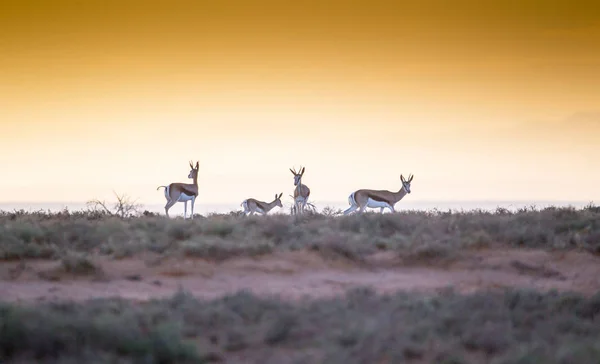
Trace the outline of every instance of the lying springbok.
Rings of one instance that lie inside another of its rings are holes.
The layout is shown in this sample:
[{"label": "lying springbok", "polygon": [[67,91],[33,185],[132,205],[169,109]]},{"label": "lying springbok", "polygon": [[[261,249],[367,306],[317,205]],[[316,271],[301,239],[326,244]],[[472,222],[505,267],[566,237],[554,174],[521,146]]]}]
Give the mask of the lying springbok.
[{"label": "lying springbok", "polygon": [[172,183],[167,186],[158,186],[157,190],[162,187],[166,189],[164,191],[167,202],[165,206],[165,212],[167,217],[169,217],[169,210],[176,202],[184,202],[184,219],[187,219],[187,202],[191,200],[191,213],[190,218],[193,219],[194,211],[194,206],[196,198],[198,195],[198,178],[199,163],[198,161],[195,168],[190,160],[190,167],[191,169],[188,176],[189,179],[193,179],[193,183],[189,184],[176,182]]},{"label": "lying springbok", "polygon": [[385,190],[359,189],[349,195],[348,200],[350,207],[342,213],[346,215],[357,210],[362,213],[367,208],[380,208],[380,212],[383,213],[384,208],[389,208],[391,212],[395,212],[394,205],[408,194],[410,194],[411,183],[414,177],[412,174],[407,180],[401,174],[400,178],[402,183],[402,186],[398,192],[393,192]]},{"label": "lying springbok", "polygon": [[310,189],[305,185],[301,183],[301,180],[305,171],[305,167],[302,167],[299,172],[296,172],[295,169],[290,169],[290,170],[294,176],[294,186],[297,186],[294,190],[293,196],[294,200],[294,207],[295,213],[303,213],[309,197],[310,195]]},{"label": "lying springbok", "polygon": [[272,209],[277,206],[283,208],[281,200],[282,193],[278,194],[280,195],[275,194],[275,199],[269,203],[251,198],[245,200],[240,204],[244,208],[243,212],[245,216],[254,215],[255,213],[259,213],[263,215],[267,214]]}]

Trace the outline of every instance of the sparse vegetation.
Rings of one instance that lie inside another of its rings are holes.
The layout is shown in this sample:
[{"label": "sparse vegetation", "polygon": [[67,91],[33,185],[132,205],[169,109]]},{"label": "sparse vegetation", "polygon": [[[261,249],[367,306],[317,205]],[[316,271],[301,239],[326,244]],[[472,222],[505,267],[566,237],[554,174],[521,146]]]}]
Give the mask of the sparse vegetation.
[{"label": "sparse vegetation", "polygon": [[462,248],[475,248],[505,246],[550,249],[581,249],[600,255],[600,208],[591,205],[583,209],[567,208],[525,209],[515,212],[500,209],[496,212],[474,211],[465,212],[411,211],[389,214],[370,213],[362,215],[337,216],[328,208],[324,214],[312,213],[301,216],[277,215],[267,216],[241,217],[234,214],[216,214],[191,220],[171,219],[147,213],[124,219],[100,210],[81,212],[64,211],[57,213],[0,212],[0,259],[43,258],[63,259],[65,252],[108,255],[119,259],[141,252],[153,252],[163,254],[176,254],[220,260],[235,256],[265,254],[277,250],[309,249],[359,260],[372,253],[383,250],[392,251],[412,261],[423,259],[431,260],[450,258]]},{"label": "sparse vegetation", "polygon": [[[106,201],[97,199],[92,199],[86,203],[89,212],[97,214],[99,213],[123,218],[132,217],[139,215],[142,205],[125,194],[120,194],[113,192],[117,201],[113,203],[112,209]],[[146,215],[147,211],[144,212]]]},{"label": "sparse vegetation", "polygon": [[[379,363],[392,362],[427,363],[487,363],[500,364],[538,362],[550,363],[597,362],[600,357],[600,291],[596,295],[495,289],[465,296],[449,291],[433,295],[411,292],[380,295],[370,288],[352,289],[345,297],[309,299],[292,302],[284,297],[259,297],[244,291],[207,302],[181,291],[169,299],[156,299],[142,303],[118,299],[97,299],[79,302],[13,304],[0,302],[0,362],[5,363],[207,363],[212,362],[245,363]],[[101,210],[50,213],[0,212],[0,259],[9,260],[33,258],[55,259],[59,264],[38,273],[41,279],[55,281],[71,275],[103,280],[104,272],[98,261],[151,253],[164,257],[195,257],[219,262],[233,257],[262,255],[277,251],[310,250],[328,257],[364,265],[372,253],[383,251],[393,252],[407,264],[423,262],[439,265],[470,249],[505,246],[556,250],[579,249],[600,255],[600,209],[592,205],[582,209],[558,208],[462,212],[410,211],[393,214],[368,213],[363,215],[341,216],[331,209],[299,216],[282,215],[243,217],[236,214],[215,214],[190,220],[170,219],[147,212],[127,217]],[[553,277],[561,274],[547,267],[515,261],[511,267],[535,277]],[[23,272],[27,265],[13,268]]]},{"label": "sparse vegetation", "polygon": [[94,300],[82,303],[58,303],[23,306],[0,304],[0,360],[4,363],[69,363],[82,362],[105,363],[203,363],[216,362],[239,363],[381,363],[385,362],[448,363],[595,363],[600,357],[600,293],[588,298],[571,293],[537,293],[532,291],[514,290],[461,295],[449,291],[433,296],[399,293],[388,295],[377,295],[368,288],[350,290],[345,297],[301,301],[293,304],[274,297],[258,297],[244,291],[211,301],[201,301],[181,291],[171,298],[139,303],[118,299]]},{"label": "sparse vegetation", "polygon": [[101,269],[83,254],[79,253],[68,252],[61,259],[61,269],[66,273],[77,275],[96,275],[100,273]]}]

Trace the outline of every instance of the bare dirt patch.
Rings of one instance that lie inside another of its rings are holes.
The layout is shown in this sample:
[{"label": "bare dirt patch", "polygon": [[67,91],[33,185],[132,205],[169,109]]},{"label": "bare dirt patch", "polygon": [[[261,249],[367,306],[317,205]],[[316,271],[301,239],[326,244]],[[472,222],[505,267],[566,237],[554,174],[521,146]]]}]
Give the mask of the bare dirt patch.
[{"label": "bare dirt patch", "polygon": [[437,265],[433,262],[408,264],[394,254],[386,252],[371,255],[363,265],[343,259],[327,259],[317,253],[305,251],[281,252],[253,258],[244,257],[234,258],[218,263],[193,258],[177,259],[149,255],[119,260],[97,257],[90,259],[100,274],[80,275],[59,270],[61,262],[45,260],[29,260],[0,263],[0,299],[6,301],[84,300],[94,298],[121,296],[128,299],[141,300],[168,297],[181,288],[198,297],[210,299],[244,290],[259,294],[274,294],[290,300],[304,297],[329,297],[342,294],[353,287],[368,286],[381,293],[402,290],[425,292],[434,292],[450,287],[464,293],[487,289],[514,287],[548,290],[571,291],[590,294],[600,291],[600,258],[589,253],[572,251],[551,252],[538,250],[510,249],[486,249],[474,251],[463,251],[453,262]]}]

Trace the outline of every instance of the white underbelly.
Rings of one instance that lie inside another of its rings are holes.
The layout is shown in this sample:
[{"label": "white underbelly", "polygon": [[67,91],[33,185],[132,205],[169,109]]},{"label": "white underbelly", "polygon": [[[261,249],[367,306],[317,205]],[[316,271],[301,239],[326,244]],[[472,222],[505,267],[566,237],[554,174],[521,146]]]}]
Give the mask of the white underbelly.
[{"label": "white underbelly", "polygon": [[186,195],[185,193],[181,193],[178,199],[179,202],[183,202],[188,201],[193,199],[193,196]]},{"label": "white underbelly", "polygon": [[374,200],[370,198],[369,198],[367,202],[367,207],[372,208],[390,207],[390,204],[386,202]]}]

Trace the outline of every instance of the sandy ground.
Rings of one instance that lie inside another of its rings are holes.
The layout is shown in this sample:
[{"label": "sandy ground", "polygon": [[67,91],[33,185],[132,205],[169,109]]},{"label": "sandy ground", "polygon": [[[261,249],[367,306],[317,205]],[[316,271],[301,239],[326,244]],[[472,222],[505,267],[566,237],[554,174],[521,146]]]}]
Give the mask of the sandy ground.
[{"label": "sandy ground", "polygon": [[557,289],[592,294],[600,290],[600,257],[581,252],[551,252],[520,250],[487,250],[466,252],[457,260],[444,264],[432,262],[407,264],[390,253],[378,253],[361,265],[342,259],[327,259],[314,252],[294,252],[278,253],[258,258],[238,258],[219,263],[208,262],[200,259],[177,259],[146,256],[132,259],[114,260],[99,257],[94,262],[101,268],[99,273],[86,276],[76,276],[64,273],[60,268],[60,262],[30,260],[22,262],[0,262],[0,300],[16,302],[59,300],[82,300],[92,298],[120,296],[128,299],[141,300],[171,296],[181,287],[199,297],[213,298],[244,289],[259,294],[274,294],[286,299],[296,299],[304,296],[321,297],[343,294],[347,289],[359,286],[369,286],[380,292],[392,292],[400,289],[431,292],[450,287],[462,292],[471,292],[482,289],[513,287],[529,287],[541,290]]}]

